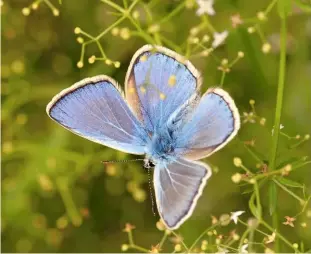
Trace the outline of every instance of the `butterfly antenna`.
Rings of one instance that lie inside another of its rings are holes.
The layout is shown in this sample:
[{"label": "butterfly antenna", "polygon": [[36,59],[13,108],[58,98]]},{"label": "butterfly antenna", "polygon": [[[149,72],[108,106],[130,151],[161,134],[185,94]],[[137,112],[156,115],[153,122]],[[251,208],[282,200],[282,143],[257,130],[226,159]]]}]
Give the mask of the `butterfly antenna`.
[{"label": "butterfly antenna", "polygon": [[155,204],[154,200],[153,191],[152,183],[151,179],[150,168],[148,168],[148,180],[150,195],[151,196],[152,208],[153,215],[156,216],[154,204]]},{"label": "butterfly antenna", "polygon": [[127,159],[123,160],[115,160],[101,161],[101,163],[106,164],[121,163],[123,163],[135,161],[142,161],[145,159]]}]

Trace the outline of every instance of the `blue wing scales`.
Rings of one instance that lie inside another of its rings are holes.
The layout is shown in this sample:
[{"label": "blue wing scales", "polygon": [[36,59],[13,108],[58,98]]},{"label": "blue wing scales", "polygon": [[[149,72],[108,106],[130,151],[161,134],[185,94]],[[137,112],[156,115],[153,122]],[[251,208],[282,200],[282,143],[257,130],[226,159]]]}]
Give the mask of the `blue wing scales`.
[{"label": "blue wing scales", "polygon": [[157,46],[147,45],[137,51],[133,58],[127,74],[125,83],[126,89],[126,99],[133,109],[139,120],[144,123],[149,132],[153,133],[160,127],[167,122],[169,117],[179,106],[183,104],[197,91],[201,84],[200,76],[198,72],[192,64],[176,53],[168,49]]},{"label": "blue wing scales", "polygon": [[156,165],[154,172],[154,186],[156,197],[157,205],[160,216],[167,227],[171,229],[177,229],[186,219],[190,217],[196,205],[198,199],[201,195],[207,180],[211,175],[211,169],[207,164],[200,162],[193,162],[182,159],[179,159],[169,165],[161,164]]},{"label": "blue wing scales", "polygon": [[56,96],[52,100],[47,107],[47,113],[51,118],[66,128],[78,135],[95,142],[124,152],[136,154],[143,154],[146,141],[146,133],[140,122],[136,118],[124,100],[118,89],[115,81],[106,76],[98,76],[85,79],[66,89]]},{"label": "blue wing scales", "polygon": [[237,133],[240,127],[240,119],[239,114],[234,102],[227,92],[218,88],[214,88],[208,90],[202,97],[199,103],[195,108],[184,126],[173,133],[177,140],[176,149],[177,154],[191,160],[198,160],[207,157],[227,144]]}]

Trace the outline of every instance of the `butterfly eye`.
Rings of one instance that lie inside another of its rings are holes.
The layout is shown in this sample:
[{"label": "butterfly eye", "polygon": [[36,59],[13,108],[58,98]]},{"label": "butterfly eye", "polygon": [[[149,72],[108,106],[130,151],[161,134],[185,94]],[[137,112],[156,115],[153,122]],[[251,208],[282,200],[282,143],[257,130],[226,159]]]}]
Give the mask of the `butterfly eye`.
[{"label": "butterfly eye", "polygon": [[146,161],[145,159],[144,168],[148,169],[156,167],[155,166],[155,165],[152,161],[147,159]]}]

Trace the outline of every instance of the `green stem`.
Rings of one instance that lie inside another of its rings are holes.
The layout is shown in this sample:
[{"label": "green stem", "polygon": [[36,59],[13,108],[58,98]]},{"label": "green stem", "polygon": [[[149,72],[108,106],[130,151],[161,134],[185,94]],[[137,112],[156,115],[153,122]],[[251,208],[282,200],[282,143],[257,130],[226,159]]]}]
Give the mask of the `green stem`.
[{"label": "green stem", "polygon": [[213,229],[220,224],[218,223],[216,224],[215,224],[211,226],[202,232],[200,235],[194,242],[189,249],[189,253],[191,253],[192,250],[203,236],[209,231]]},{"label": "green stem", "polygon": [[70,193],[68,187],[66,180],[66,179],[61,178],[57,178],[56,180],[56,184],[58,188],[60,194],[63,201],[69,218],[73,225],[77,226],[81,225],[82,221],[82,219],[77,209]]},{"label": "green stem", "polygon": [[[275,243],[279,237],[279,239],[280,239],[287,245],[292,249],[295,251],[297,250],[294,248],[292,243],[291,243],[273,227],[273,228],[266,223],[266,222],[262,220],[261,223],[261,224],[272,232],[275,232],[277,237],[276,236]],[[276,250],[276,246],[275,245],[275,249],[274,249],[276,253],[280,253]]]},{"label": "green stem", "polygon": [[276,109],[275,114],[274,127],[271,153],[269,166],[270,170],[275,170],[276,160],[277,149],[280,130],[280,125],[282,109],[283,99],[283,93],[285,80],[286,62],[286,19],[282,19],[281,30],[281,49],[279,71],[278,87],[277,96]]},{"label": "green stem", "polygon": [[262,66],[261,66],[257,56],[256,54],[256,50],[253,45],[251,39],[251,38],[247,32],[246,29],[242,28],[237,30],[241,38],[242,42],[244,45],[244,49],[246,58],[251,66],[253,71],[254,81],[259,87],[263,85],[268,85],[268,83],[266,79],[262,70]]},{"label": "green stem", "polygon": [[125,10],[128,6],[127,0],[123,0],[123,3]]},{"label": "green stem", "polygon": [[272,10],[274,6],[277,2],[279,0],[275,0],[271,1],[271,2],[268,6],[264,12],[266,16],[271,10]]},{"label": "green stem", "polygon": [[163,236],[159,244],[159,248],[161,249],[163,245],[167,238],[168,234],[165,232],[167,231],[165,231]]},{"label": "green stem", "polygon": [[163,37],[160,33],[159,35],[162,41],[166,44],[172,49],[177,52],[180,52],[181,51],[179,46],[177,45],[173,42],[164,36]]},{"label": "green stem", "polygon": [[209,31],[213,33],[217,32],[216,30],[212,25],[209,20],[207,15],[202,15],[202,19],[204,26],[206,26]]},{"label": "green stem", "polygon": [[104,59],[108,59],[107,58],[106,54],[105,54],[103,49],[99,41],[97,40],[96,39],[96,44],[97,44],[99,51],[100,49],[101,54]]},{"label": "green stem", "polygon": [[159,21],[159,25],[160,24],[164,23],[168,21],[174,16],[178,14],[185,6],[185,1],[183,1],[175,8],[173,8],[175,9],[171,12],[169,14]]},{"label": "green stem", "polygon": [[39,4],[44,0],[37,0],[34,2],[32,2],[38,5],[39,7]]},{"label": "green stem", "polygon": [[148,43],[155,44],[155,41],[150,35],[143,31],[143,30],[131,16],[127,16],[127,17],[130,21],[135,27],[141,35]]},{"label": "green stem", "polygon": [[[180,242],[183,246],[188,253],[189,251],[187,246],[182,239],[181,241],[180,241]],[[174,233],[175,237],[180,238],[180,236],[173,231],[171,231],[173,235]]]},{"label": "green stem", "polygon": [[250,229],[248,227],[248,230],[247,228],[241,237],[238,248],[239,251],[241,251],[241,248],[244,242],[244,241],[249,233],[250,233]]},{"label": "green stem", "polygon": [[[287,34],[286,23],[286,18],[281,18],[280,47],[279,75],[278,81],[278,85],[277,98],[275,116],[272,141],[272,147],[270,157],[269,166],[269,170],[274,171],[276,166],[276,158],[279,138],[281,117],[283,100],[283,95],[285,79],[286,63],[286,38]],[[274,212],[272,216],[273,224],[274,229],[278,231],[278,222],[277,213]],[[280,248],[278,239],[276,239],[275,244],[275,251],[280,253]],[[275,184],[274,182],[270,184]],[[273,197],[268,197],[271,198]]]},{"label": "green stem", "polygon": [[113,28],[122,22],[122,21],[127,17],[123,16],[115,22],[106,29],[95,38],[97,40],[98,40],[107,33]]},{"label": "green stem", "polygon": [[[255,231],[258,232],[267,237],[270,236],[268,234],[256,228]],[[247,227],[249,227],[249,225],[243,221],[239,219],[237,220],[242,224]]]},{"label": "green stem", "polygon": [[225,71],[222,71],[222,74],[220,83],[220,87],[223,87],[224,82],[226,73]]},{"label": "green stem", "polygon": [[262,214],[262,208],[260,198],[260,194],[258,184],[256,180],[254,184],[254,189],[256,197],[256,201],[257,207],[259,214],[259,218],[258,218],[261,222]]},{"label": "green stem", "polygon": [[129,14],[132,10],[136,5],[139,1],[140,0],[136,0],[134,1],[133,1],[128,10]]},{"label": "green stem", "polygon": [[305,142],[306,142],[306,139],[303,139],[301,140],[295,144],[290,146],[289,149],[293,149],[296,148]]},{"label": "green stem", "polygon": [[253,247],[254,241],[255,230],[252,228],[250,228],[249,236],[248,245],[249,243],[248,249],[250,253],[254,253]]},{"label": "green stem", "polygon": [[114,3],[109,0],[102,0],[100,1],[108,5],[122,13],[124,13],[124,9],[120,7],[120,6]]},{"label": "green stem", "polygon": [[129,246],[131,249],[134,249],[142,252],[149,253],[151,252],[147,249],[139,246],[138,246],[134,244],[133,244]]},{"label": "green stem", "polygon": [[130,245],[134,245],[133,236],[132,231],[129,231],[128,233],[129,241]]},{"label": "green stem", "polygon": [[52,11],[55,10],[57,10],[57,8],[48,0],[44,0],[44,1]]},{"label": "green stem", "polygon": [[239,141],[244,147],[247,151],[257,162],[262,163],[263,161],[260,157],[255,154],[243,141],[237,137],[237,138]]},{"label": "green stem", "polygon": [[299,201],[301,205],[304,205],[305,204],[305,200],[302,199],[298,196],[283,185],[280,183],[275,179],[273,179],[274,184],[275,183],[286,192]]}]

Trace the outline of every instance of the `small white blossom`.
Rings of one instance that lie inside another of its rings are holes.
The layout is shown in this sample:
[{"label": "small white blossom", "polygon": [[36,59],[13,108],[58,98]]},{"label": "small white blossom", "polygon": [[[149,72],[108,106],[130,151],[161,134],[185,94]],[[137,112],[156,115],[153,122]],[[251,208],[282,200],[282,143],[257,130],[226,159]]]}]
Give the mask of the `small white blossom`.
[{"label": "small white blossom", "polygon": [[229,253],[229,250],[226,249],[221,247],[217,246],[218,250],[216,253],[217,254],[224,254]]},{"label": "small white blossom", "polygon": [[224,30],[226,31],[224,31],[220,33],[216,32],[213,35],[214,39],[212,43],[212,47],[215,48],[222,44],[226,39],[228,35],[228,31]]},{"label": "small white blossom", "polygon": [[273,231],[272,235],[268,235],[268,239],[265,241],[266,244],[271,243],[275,241],[276,233],[274,232]]},{"label": "small white blossom", "polygon": [[[280,124],[280,129],[283,129],[284,127],[284,125]],[[272,130],[272,136],[274,132],[274,126]]]},{"label": "small white blossom", "polygon": [[242,245],[241,249],[241,253],[248,253],[247,248],[248,248],[248,244],[243,244],[245,245]]},{"label": "small white blossom", "polygon": [[244,213],[246,211],[238,211],[234,212],[231,212],[231,220],[233,220],[236,225],[238,221],[238,217]]},{"label": "small white blossom", "polygon": [[256,121],[256,116],[253,112],[247,113],[248,112],[243,112],[243,119],[244,117],[243,123],[247,123],[247,122],[251,123],[255,123]]},{"label": "small white blossom", "polygon": [[215,10],[213,8],[214,0],[196,0],[197,3],[199,7],[196,13],[199,17],[200,16],[206,13],[206,14],[211,15],[211,16],[215,14]]}]

